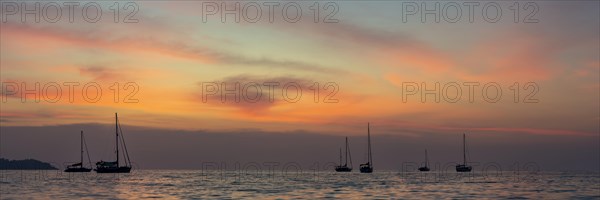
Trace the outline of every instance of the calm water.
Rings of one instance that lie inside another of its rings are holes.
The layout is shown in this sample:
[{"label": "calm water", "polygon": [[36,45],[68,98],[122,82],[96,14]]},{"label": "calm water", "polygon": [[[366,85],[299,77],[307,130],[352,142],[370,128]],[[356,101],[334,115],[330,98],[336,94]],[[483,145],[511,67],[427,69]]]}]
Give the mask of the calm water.
[{"label": "calm water", "polygon": [[70,199],[77,198],[102,199],[106,198],[113,199],[163,198],[176,199],[205,198],[227,199],[250,198],[272,199],[283,198],[336,198],[351,199],[428,198],[490,198],[571,199],[575,198],[586,199],[600,199],[600,179],[597,173],[534,172],[529,173],[515,172],[472,173],[460,174],[454,172],[438,173],[434,172],[424,173],[405,173],[390,171],[379,171],[372,174],[320,172],[287,173],[266,171],[241,173],[229,171],[155,170],[139,170],[129,174],[99,174],[93,173],[69,174],[58,171],[0,171],[0,199]]}]

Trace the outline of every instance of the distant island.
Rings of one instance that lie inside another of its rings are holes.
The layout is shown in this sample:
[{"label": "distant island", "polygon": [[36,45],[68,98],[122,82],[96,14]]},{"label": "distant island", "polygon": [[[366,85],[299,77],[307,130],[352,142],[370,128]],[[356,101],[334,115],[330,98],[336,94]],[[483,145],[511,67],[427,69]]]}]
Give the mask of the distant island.
[{"label": "distant island", "polygon": [[48,163],[40,161],[34,159],[16,160],[10,160],[2,158],[0,158],[0,170],[56,170],[58,169]]}]

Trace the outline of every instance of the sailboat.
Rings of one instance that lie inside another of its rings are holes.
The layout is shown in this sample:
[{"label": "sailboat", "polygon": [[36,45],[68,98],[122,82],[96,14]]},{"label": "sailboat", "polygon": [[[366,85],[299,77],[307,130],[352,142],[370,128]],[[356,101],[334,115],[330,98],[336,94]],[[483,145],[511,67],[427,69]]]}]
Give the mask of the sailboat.
[{"label": "sailboat", "polygon": [[419,171],[430,171],[430,168],[428,166],[428,160],[427,151],[425,148],[425,166],[421,167],[418,168]]},{"label": "sailboat", "polygon": [[[349,149],[348,140],[347,136],[346,139],[345,148],[345,163],[346,164],[342,165],[342,152],[340,147],[340,165],[335,167],[335,171],[338,172],[351,172],[352,170],[352,161]],[[350,166],[348,166],[348,157],[350,154]]]},{"label": "sailboat", "polygon": [[[97,162],[96,165],[97,166],[95,170],[98,173],[129,173],[131,169],[131,164],[125,143],[123,135],[118,119],[117,113],[115,113],[115,117],[116,147],[116,161],[112,162],[102,161]],[[120,141],[121,139],[124,150],[123,155],[124,153],[125,165],[126,166],[120,166],[119,163],[119,139]],[[119,133],[121,133],[121,136],[119,136]]]},{"label": "sailboat", "polygon": [[83,131],[81,131],[80,136],[80,161],[81,162],[69,165],[68,165],[64,172],[90,172],[92,168],[88,168],[84,167],[83,165],[83,161],[84,145],[85,147],[85,152],[87,153],[89,165],[91,167],[91,161],[89,156],[89,152],[87,148],[87,144],[85,142],[83,134]]},{"label": "sailboat", "polygon": [[367,163],[363,164],[360,165],[360,172],[363,173],[372,173],[373,171],[373,167],[371,149],[370,130],[370,126],[368,122],[368,145],[367,154],[368,158],[367,159]]},{"label": "sailboat", "polygon": [[470,172],[472,169],[472,167],[467,165],[466,156],[466,137],[464,133],[463,135],[463,164],[456,165],[456,171],[459,172]]}]

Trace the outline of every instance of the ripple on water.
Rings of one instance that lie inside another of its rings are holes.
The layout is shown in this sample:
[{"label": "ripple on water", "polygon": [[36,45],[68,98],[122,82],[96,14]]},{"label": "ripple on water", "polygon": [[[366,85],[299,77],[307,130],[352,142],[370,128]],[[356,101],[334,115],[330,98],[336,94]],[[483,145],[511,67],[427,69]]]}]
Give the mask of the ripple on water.
[{"label": "ripple on water", "polygon": [[338,198],[342,199],[357,198],[379,199],[400,198],[424,198],[428,199],[451,198],[459,198],[544,199],[567,198],[580,198],[587,199],[600,198],[597,187],[600,178],[597,174],[583,175],[574,175],[562,173],[541,173],[532,175],[531,179],[512,181],[514,177],[495,177],[479,178],[475,175],[467,179],[443,180],[419,180],[420,176],[404,176],[375,173],[368,175],[356,173],[339,174],[333,173],[317,173],[295,174],[293,178],[285,177],[276,178],[255,176],[245,179],[228,179],[216,174],[202,174],[198,171],[172,170],[168,171],[148,170],[133,176],[91,176],[84,178],[51,177],[43,180],[23,180],[4,176],[0,181],[0,194],[3,199],[42,199],[46,198],[67,199],[89,198],[94,199],[137,199],[141,198],[192,199],[204,198],[215,199],[232,199],[317,198]]}]

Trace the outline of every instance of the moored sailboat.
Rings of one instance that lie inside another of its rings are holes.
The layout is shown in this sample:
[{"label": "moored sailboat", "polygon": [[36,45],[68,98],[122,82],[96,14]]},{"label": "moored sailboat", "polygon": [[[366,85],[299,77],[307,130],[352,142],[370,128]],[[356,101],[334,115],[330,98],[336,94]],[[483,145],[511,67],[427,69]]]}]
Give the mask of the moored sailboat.
[{"label": "moored sailboat", "polygon": [[370,126],[368,122],[368,140],[367,157],[367,162],[363,164],[360,165],[360,172],[363,173],[372,173],[373,171],[373,167],[371,149],[370,130]]},{"label": "moored sailboat", "polygon": [[[64,172],[89,172],[92,170],[91,167],[91,160],[89,156],[89,152],[87,148],[87,144],[85,142],[83,134],[83,131],[81,131],[80,134],[80,161],[81,162],[69,165],[68,165]],[[83,163],[83,159],[84,147],[85,145],[85,151],[87,154],[89,164],[90,168],[88,168],[84,167]]]},{"label": "moored sailboat", "polygon": [[425,148],[425,166],[421,167],[418,168],[419,171],[430,171],[430,168],[428,166],[428,158],[427,151]]},{"label": "moored sailboat", "polygon": [[459,172],[470,172],[472,169],[472,167],[468,165],[467,166],[466,155],[466,137],[464,133],[463,136],[463,164],[456,165],[456,171]]},{"label": "moored sailboat", "polygon": [[[352,170],[352,161],[348,143],[348,139],[346,136],[345,151],[345,163],[346,164],[342,165],[342,153],[340,148],[340,165],[335,167],[335,171],[338,172],[351,172]],[[348,166],[348,157],[350,154],[350,166]]]},{"label": "moored sailboat", "polygon": [[[104,161],[100,161],[96,163],[96,167],[95,171],[98,173],[129,173],[131,169],[131,164],[125,143],[123,135],[118,119],[117,113],[115,113],[116,145],[116,161],[110,162]],[[124,149],[123,155],[124,153],[125,165],[120,167],[119,162],[119,140],[122,140],[122,144]],[[118,134],[121,133],[121,136]]]}]

